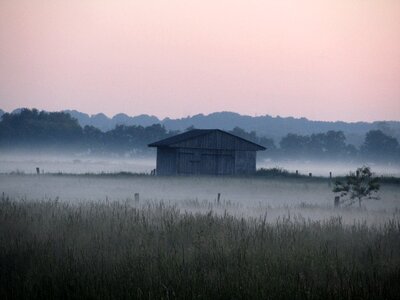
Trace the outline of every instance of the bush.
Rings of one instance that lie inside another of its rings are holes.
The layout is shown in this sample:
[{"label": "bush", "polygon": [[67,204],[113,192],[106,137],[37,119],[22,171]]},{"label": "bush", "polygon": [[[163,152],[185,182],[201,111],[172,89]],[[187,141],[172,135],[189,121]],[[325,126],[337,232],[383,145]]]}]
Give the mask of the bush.
[{"label": "bush", "polygon": [[380,198],[374,195],[380,190],[379,179],[376,177],[374,177],[369,167],[363,166],[365,167],[358,168],[355,172],[351,172],[346,176],[345,181],[336,180],[333,190],[334,193],[338,193],[343,199],[342,202],[347,202],[348,205],[353,205],[358,199],[359,207],[361,207],[362,200],[369,199],[373,199],[377,200]]}]

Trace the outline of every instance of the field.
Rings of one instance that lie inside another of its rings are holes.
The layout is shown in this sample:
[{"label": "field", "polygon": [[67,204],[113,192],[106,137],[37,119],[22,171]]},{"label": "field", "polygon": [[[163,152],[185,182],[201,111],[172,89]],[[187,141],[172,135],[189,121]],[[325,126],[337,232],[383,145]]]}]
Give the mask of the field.
[{"label": "field", "polygon": [[[99,175],[4,175],[0,176],[0,299],[53,299],[57,298],[158,299],[162,298],[203,299],[397,299],[400,289],[400,185],[382,184],[380,201],[366,201],[361,208],[333,208],[333,195],[328,180],[315,178],[254,178],[188,177],[164,178],[145,176]],[[135,202],[134,193],[139,193],[141,199]]]},{"label": "field", "polygon": [[[91,173],[99,173],[103,172],[108,173],[126,172],[137,173],[150,173],[155,167],[155,163],[156,159],[155,152],[148,156],[120,157],[101,156],[82,154],[81,155],[63,154],[56,152],[31,153],[26,151],[21,153],[5,151],[0,157],[0,173],[19,173],[32,174],[36,173],[36,167],[40,167],[40,170],[46,173],[80,174]],[[372,168],[375,173],[379,175],[400,177],[400,163],[384,163],[337,161],[330,162],[326,161],[293,161],[259,158],[257,162],[257,168],[273,168],[277,166],[284,168],[291,172],[298,171],[303,174],[307,174],[311,172],[314,176],[320,176],[327,177],[331,171],[334,176],[342,176],[362,165],[366,164]]]}]

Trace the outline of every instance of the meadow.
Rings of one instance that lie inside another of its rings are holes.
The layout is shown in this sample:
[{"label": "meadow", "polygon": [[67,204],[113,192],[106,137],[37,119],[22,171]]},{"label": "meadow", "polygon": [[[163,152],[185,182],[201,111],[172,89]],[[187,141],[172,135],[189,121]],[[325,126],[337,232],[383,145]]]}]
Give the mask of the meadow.
[{"label": "meadow", "polygon": [[[400,186],[396,184],[383,184],[381,192],[381,200],[365,202],[362,208],[333,208],[333,195],[327,180],[312,178],[258,178],[186,177],[164,178],[147,176],[101,175],[4,175],[0,176],[0,299],[276,299],[396,299],[400,291],[400,215],[399,204]],[[135,202],[134,193],[139,193],[140,200]],[[217,200],[217,193],[221,193],[221,200]]]},{"label": "meadow", "polygon": [[[41,172],[48,173],[79,174],[91,173],[96,174],[103,172],[108,173],[128,172],[133,173],[149,173],[155,168],[156,154],[153,150],[143,155],[133,154],[126,156],[96,155],[85,153],[75,154],[56,151],[51,152],[47,151],[40,152],[28,151],[2,151],[0,158],[0,173],[19,173],[32,174],[36,173],[36,167],[40,167]],[[399,162],[386,163],[351,161],[338,161],[317,160],[309,161],[304,159],[296,160],[280,160],[276,158],[272,159],[259,157],[257,163],[257,168],[273,168],[279,166],[293,173],[297,170],[303,174],[311,173],[315,176],[327,177],[331,171],[334,176],[342,176],[364,164],[369,165],[377,175],[391,176],[400,177],[400,166]]]}]

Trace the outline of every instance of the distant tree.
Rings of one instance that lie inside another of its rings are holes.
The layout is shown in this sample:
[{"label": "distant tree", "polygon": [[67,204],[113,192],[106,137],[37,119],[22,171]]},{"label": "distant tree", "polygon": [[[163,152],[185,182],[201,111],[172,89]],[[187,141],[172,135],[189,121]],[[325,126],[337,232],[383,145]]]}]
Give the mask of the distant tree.
[{"label": "distant tree", "polygon": [[176,131],[167,131],[165,127],[163,125],[159,124],[153,124],[153,125],[146,127],[145,128],[144,133],[145,133],[143,137],[144,138],[146,143],[147,148],[147,144],[155,141],[161,139],[171,136],[177,133]]},{"label": "distant tree", "polygon": [[367,132],[364,143],[361,148],[361,153],[368,157],[382,159],[392,158],[398,156],[399,150],[399,144],[396,138],[389,136],[385,134],[380,130],[372,130]]},{"label": "distant tree", "polygon": [[265,137],[261,137],[258,139],[258,143],[263,146],[267,148],[267,153],[270,154],[275,154],[277,149],[277,148],[273,139]]},{"label": "distant tree", "polygon": [[381,121],[376,123],[377,130],[378,130],[382,131],[385,135],[395,137],[396,135],[396,131],[395,129],[391,127],[389,123],[385,121]]},{"label": "distant tree", "polygon": [[91,151],[96,152],[100,152],[104,151],[105,136],[106,134],[99,129],[93,126],[87,125],[83,128],[83,141],[85,148]]},{"label": "distant tree", "polygon": [[256,143],[258,142],[258,138],[255,131],[248,132],[243,129],[239,127],[235,127],[234,129],[229,132],[235,135],[243,138]]},{"label": "distant tree", "polygon": [[338,156],[344,153],[346,149],[346,138],[343,132],[341,131],[329,131],[325,133],[324,144],[326,151],[326,155],[329,157],[333,158]]},{"label": "distant tree", "polygon": [[344,181],[337,180],[333,189],[333,193],[339,193],[339,195],[342,199],[342,201],[346,202],[351,205],[358,201],[360,207],[363,200],[366,199],[379,199],[379,197],[374,197],[373,194],[375,194],[379,191],[380,187],[377,177],[374,177],[369,167],[364,166],[357,169],[356,172],[351,172],[346,176]]},{"label": "distant tree", "polygon": [[357,148],[353,145],[351,144],[347,144],[349,145],[346,145],[344,152],[345,150],[345,157],[347,157],[354,158],[358,156],[359,152]]},{"label": "distant tree", "polygon": [[18,113],[4,114],[0,123],[0,146],[21,146],[28,147],[44,145],[51,146],[76,146],[80,141],[82,137],[82,129],[78,122],[68,114],[61,112],[49,112],[39,111],[35,109],[23,109]]},{"label": "distant tree", "polygon": [[325,133],[312,134],[310,138],[309,143],[306,145],[307,153],[313,155],[313,157],[327,158],[330,159],[336,158],[346,153],[346,137],[342,131],[329,131]]},{"label": "distant tree", "polygon": [[326,143],[325,134],[323,133],[319,133],[317,134],[312,134],[309,139],[308,143],[305,146],[305,150],[307,154],[311,155],[316,158],[318,157],[319,158],[323,157],[323,156],[326,151]]},{"label": "distant tree", "polygon": [[5,148],[9,147],[12,148],[19,147],[27,149],[34,147],[56,148],[67,149],[89,150],[92,152],[109,152],[124,153],[139,149],[143,150],[147,149],[147,144],[156,140],[165,138],[177,132],[173,131],[168,131],[158,123],[148,127],[138,126],[130,126],[118,125],[112,130],[104,132],[97,128],[92,126],[81,127],[75,118],[72,118],[69,113],[59,112],[50,113],[36,110],[23,109],[20,112],[11,114],[5,113],[0,121],[0,147]]},{"label": "distant tree", "polygon": [[147,149],[147,144],[170,136],[176,132],[168,132],[165,127],[159,124],[154,124],[147,127],[132,125],[134,126],[117,125],[114,129],[109,131],[105,133],[106,144],[106,148],[114,152],[123,152],[130,151],[134,149],[140,149],[142,150]]},{"label": "distant tree", "polygon": [[239,127],[235,127],[233,130],[229,131],[231,133],[242,138],[246,139],[250,141],[266,147],[268,151],[265,152],[260,155],[264,155],[262,154],[270,155],[274,155],[276,151],[276,147],[273,139],[272,139],[265,137],[258,137],[255,131],[248,132],[243,129]]},{"label": "distant tree", "polygon": [[280,147],[282,152],[282,154],[293,157],[299,156],[303,156],[306,154],[308,146],[310,142],[310,138],[309,136],[305,136],[294,134],[289,134],[287,135],[281,139],[280,143]]}]

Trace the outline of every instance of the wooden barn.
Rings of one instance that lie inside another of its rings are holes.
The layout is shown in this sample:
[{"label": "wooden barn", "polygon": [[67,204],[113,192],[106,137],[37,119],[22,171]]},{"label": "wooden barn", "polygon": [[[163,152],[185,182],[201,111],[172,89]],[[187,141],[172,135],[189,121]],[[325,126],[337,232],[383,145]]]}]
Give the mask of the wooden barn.
[{"label": "wooden barn", "polygon": [[156,175],[222,175],[251,174],[256,171],[256,151],[267,149],[257,144],[224,131],[217,129],[195,129],[149,144],[148,147],[157,147],[157,156]]}]

